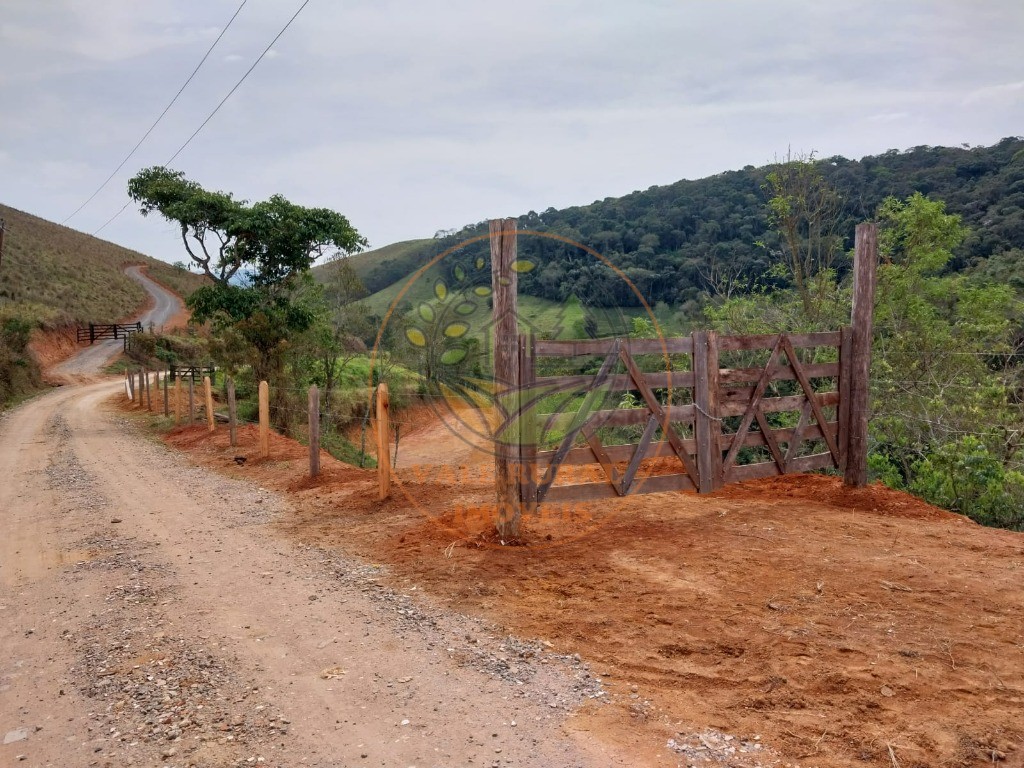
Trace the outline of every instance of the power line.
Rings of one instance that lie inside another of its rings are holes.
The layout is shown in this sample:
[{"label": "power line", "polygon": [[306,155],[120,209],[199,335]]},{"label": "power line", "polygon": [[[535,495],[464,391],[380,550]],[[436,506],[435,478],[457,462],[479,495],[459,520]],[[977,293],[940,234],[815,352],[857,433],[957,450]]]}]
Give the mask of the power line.
[{"label": "power line", "polygon": [[[311,0],[304,0],[304,2],[266,47],[235,85],[191,135],[162,166],[167,167],[192,141],[210,121],[227,101],[242,84],[308,4]],[[95,236],[123,213],[130,203],[130,200],[118,212],[91,234]]]},{"label": "power line", "polygon": [[237,9],[211,45],[195,68],[177,92],[150,127],[115,169],[91,195],[72,213],[60,223],[65,224],[85,207],[102,191],[131,158],[162,120],[196,75],[241,11],[248,0],[243,0]]}]

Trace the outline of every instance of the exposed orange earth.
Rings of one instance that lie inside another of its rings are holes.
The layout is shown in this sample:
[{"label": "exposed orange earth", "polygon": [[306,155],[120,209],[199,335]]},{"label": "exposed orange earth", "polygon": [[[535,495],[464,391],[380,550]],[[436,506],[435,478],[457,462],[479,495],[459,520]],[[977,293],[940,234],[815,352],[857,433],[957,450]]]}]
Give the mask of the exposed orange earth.
[{"label": "exposed orange earth", "polygon": [[529,521],[526,546],[503,547],[491,542],[491,489],[485,461],[468,468],[440,463],[459,452],[428,425],[404,436],[400,449],[409,455],[438,457],[436,465],[399,466],[391,499],[377,501],[376,474],[324,457],[322,475],[308,479],[307,447],[273,434],[270,459],[258,459],[255,427],[241,427],[239,448],[229,448],[226,428],[177,427],[165,439],[200,463],[293,495],[296,512],[278,524],[280,535],[339,549],[388,564],[394,581],[419,587],[435,601],[466,613],[485,616],[520,637],[544,640],[563,653],[579,653],[603,680],[614,704],[594,704],[576,718],[578,726],[631,751],[649,764],[688,764],[664,748],[668,739],[710,728],[765,745],[763,765],[838,766],[1024,766],[1024,535],[988,528],[880,486],[849,490],[834,476],[797,475],[733,485],[711,495],[664,493],[551,509]]}]

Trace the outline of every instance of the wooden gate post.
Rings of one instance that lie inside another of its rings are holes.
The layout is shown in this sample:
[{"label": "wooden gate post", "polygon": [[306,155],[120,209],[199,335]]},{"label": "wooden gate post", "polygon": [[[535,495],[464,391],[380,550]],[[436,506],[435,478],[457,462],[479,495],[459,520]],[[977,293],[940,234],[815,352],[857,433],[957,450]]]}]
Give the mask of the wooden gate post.
[{"label": "wooden gate post", "polygon": [[375,429],[379,486],[379,500],[385,500],[390,494],[391,461],[390,454],[389,396],[388,385],[384,382],[379,382],[377,389],[375,407],[375,414],[376,422]]},{"label": "wooden gate post", "polygon": [[260,381],[258,392],[259,422],[259,433],[260,455],[263,459],[269,457],[269,434],[270,430],[269,421],[269,384],[265,381]]},{"label": "wooden gate post", "polygon": [[191,425],[195,420],[194,391],[194,377],[189,377],[188,396],[188,423]]},{"label": "wooden gate post", "polygon": [[[491,263],[494,339],[494,376],[495,402],[499,410],[497,422],[506,422],[512,417],[511,423],[515,425],[514,411],[517,405],[520,380],[519,371],[517,292],[517,272],[511,267],[516,259],[517,220],[513,218],[491,220],[489,224]],[[517,465],[520,452],[518,426],[513,426],[504,435],[494,435],[495,483],[497,506],[496,526],[499,540],[510,543],[520,537],[521,500],[521,471]]]},{"label": "wooden gate post", "polygon": [[[165,418],[170,416],[169,403],[169,372],[165,370],[163,378],[163,398],[164,414]],[[158,375],[158,384],[159,382],[159,373]]]},{"label": "wooden gate post", "polygon": [[231,447],[236,447],[237,443],[237,437],[236,433],[237,427],[237,417],[235,387],[234,382],[232,377],[228,377],[226,385],[227,389],[228,414],[229,418],[229,442]]},{"label": "wooden gate post", "polygon": [[517,422],[519,439],[518,476],[522,514],[531,515],[537,511],[537,494],[538,478],[536,462],[537,446],[537,406],[531,402],[535,395],[535,363],[534,338],[532,334],[522,334],[518,337],[519,345],[519,373],[520,379],[517,397]]},{"label": "wooden gate post", "polygon": [[145,385],[146,407],[149,412],[153,411],[150,383],[150,373],[147,369],[143,369],[143,373]]},{"label": "wooden gate post", "polygon": [[717,337],[713,331],[697,331],[692,334],[693,358],[695,421],[695,438],[697,446],[697,468],[699,476],[698,493],[709,493],[723,486],[722,467],[722,456],[720,443],[721,427],[718,404],[719,400],[719,369]]},{"label": "wooden gate post", "polygon": [[211,380],[209,376],[204,376],[204,391],[208,431],[212,433],[215,431],[215,420],[214,416]]},{"label": "wooden gate post", "polygon": [[310,477],[316,477],[320,471],[320,407],[318,387],[314,384],[308,389],[308,430],[310,473]]},{"label": "wooden gate post", "polygon": [[852,304],[849,382],[850,403],[846,467],[843,480],[847,486],[861,487],[867,484],[867,456],[871,349],[873,330],[873,316],[877,263],[877,223],[861,223],[856,226],[854,267],[853,300]]},{"label": "wooden gate post", "polygon": [[183,401],[181,377],[178,377],[175,381],[175,399],[174,420],[175,426],[180,425],[181,421]]}]

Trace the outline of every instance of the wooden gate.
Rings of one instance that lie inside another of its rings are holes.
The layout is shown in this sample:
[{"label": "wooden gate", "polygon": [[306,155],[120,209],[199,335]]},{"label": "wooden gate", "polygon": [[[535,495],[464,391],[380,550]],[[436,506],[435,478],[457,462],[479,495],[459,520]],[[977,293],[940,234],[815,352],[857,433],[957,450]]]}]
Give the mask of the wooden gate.
[{"label": "wooden gate", "polygon": [[[849,397],[850,333],[845,331],[796,335],[718,336],[712,332],[697,332],[689,337],[644,340],[624,339],[549,341],[520,337],[519,449],[516,457],[520,466],[520,500],[527,506],[543,502],[592,499],[673,490],[712,491],[729,482],[786,473],[844,466]],[[572,359],[585,356],[604,358],[598,372],[586,375],[536,376],[537,363],[544,358]],[[764,366],[719,368],[722,353],[757,353],[769,353]],[[598,431],[636,425],[643,430],[636,442],[605,445]],[[556,483],[566,467],[590,465],[599,470],[597,480]],[[744,448],[765,448],[770,460],[740,463]],[[607,407],[620,394],[634,398],[638,407]],[[640,355],[653,359],[660,370],[644,372],[637,359]],[[832,358],[831,362],[805,362],[796,350],[813,350],[816,359]],[[823,442],[824,451],[807,453],[806,446]],[[768,388],[781,386],[792,393],[770,393]],[[787,424],[778,417],[790,412]]]},{"label": "wooden gate", "polygon": [[[518,537],[520,515],[545,502],[591,499],[673,490],[695,490],[703,494],[735,481],[826,468],[842,469],[847,486],[864,486],[867,480],[868,390],[877,247],[877,225],[867,222],[856,226],[851,327],[824,333],[720,336],[705,330],[687,337],[654,339],[538,340],[517,333],[516,220],[490,221],[494,347],[494,391],[500,417],[495,436],[495,486],[497,502],[497,530],[503,541]],[[566,375],[537,375],[538,365],[546,358],[574,358],[591,355],[603,359],[596,371]],[[637,440],[613,445],[602,439],[599,429],[633,426]],[[560,483],[570,466],[588,469],[591,476]],[[645,372],[638,358],[659,355],[665,364]],[[631,407],[609,401],[614,392],[629,393]],[[720,366],[726,358],[739,357],[731,367]]]}]

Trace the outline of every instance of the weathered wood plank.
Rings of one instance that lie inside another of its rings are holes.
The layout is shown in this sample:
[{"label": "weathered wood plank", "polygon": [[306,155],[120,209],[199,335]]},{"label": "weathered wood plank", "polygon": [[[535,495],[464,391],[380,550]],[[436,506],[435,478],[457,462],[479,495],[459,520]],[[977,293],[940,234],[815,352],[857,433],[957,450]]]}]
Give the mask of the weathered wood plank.
[{"label": "weathered wood plank", "polygon": [[692,334],[693,355],[695,415],[694,432],[697,449],[696,462],[700,476],[699,493],[708,493],[714,490],[716,485],[716,469],[713,454],[718,451],[718,444],[712,434],[712,406],[709,386],[711,375],[709,363],[709,345],[707,332],[697,331]]},{"label": "weathered wood plank", "polygon": [[850,407],[850,390],[852,337],[851,329],[848,325],[841,330],[839,389],[838,426],[837,440],[841,454],[840,468],[845,472],[848,454]]},{"label": "weathered wood plank", "polygon": [[[735,482],[773,476],[780,474],[777,464],[773,461],[745,465],[733,466],[728,476],[728,482]],[[797,458],[791,462],[790,472],[804,472],[827,468],[835,466],[831,453],[826,452]]]},{"label": "weathered wood plank", "polygon": [[[788,339],[783,335],[783,348],[789,358],[796,377],[811,405],[813,415],[817,423],[824,424],[826,420],[820,406],[814,397],[815,392],[803,370],[795,351]],[[834,458],[837,467],[840,461],[840,454],[833,435],[826,430],[823,435],[827,445]]]},{"label": "weathered wood plank", "polygon": [[[580,340],[536,340],[535,345],[535,355],[542,357],[571,357],[587,355],[594,356],[606,356],[611,348],[612,344],[616,339],[584,339]],[[669,337],[656,339],[618,339],[628,349],[632,355],[645,354],[689,354],[693,351],[690,337]]]},{"label": "weathered wood plank", "polygon": [[626,367],[643,399],[653,415],[657,418],[662,427],[666,439],[671,444],[689,476],[694,479],[694,483],[699,484],[699,474],[695,464],[682,444],[682,439],[675,430],[667,417],[666,410],[657,399],[647,384],[628,351],[620,349],[619,356]]},{"label": "weathered wood plank", "polygon": [[537,497],[539,501],[543,500],[548,490],[555,481],[561,460],[571,449],[576,437],[585,426],[593,423],[591,417],[595,402],[601,395],[601,388],[608,377],[618,355],[618,344],[616,343],[604,361],[598,373],[594,378],[594,387],[586,393],[577,411],[567,415],[571,417],[567,432],[538,485]]},{"label": "weathered wood plank", "polygon": [[615,488],[620,496],[622,493],[620,483],[620,479],[618,470],[607,454],[600,440],[593,430],[589,430],[585,426],[581,431],[587,443],[595,458],[602,468],[610,484]]},{"label": "weathered wood plank", "polygon": [[[616,497],[616,490],[607,482],[599,482],[550,487],[544,500],[551,503],[569,501],[585,501]],[[684,474],[672,474],[638,478],[631,493],[651,493],[677,491],[695,491],[696,487],[690,477]]]},{"label": "weathered wood plank", "polygon": [[517,415],[520,432],[519,453],[520,496],[523,514],[532,514],[536,509],[538,475],[536,457],[538,447],[536,406],[532,402],[535,396],[535,368],[534,339],[532,335],[520,334],[519,339],[519,355],[520,377],[519,402]]},{"label": "weathered wood plank", "polygon": [[[620,445],[605,445],[604,449],[610,460],[616,463],[626,463],[631,461],[634,456],[636,444],[622,444]],[[580,447],[570,450],[562,461],[562,465],[586,465],[595,463],[595,457],[589,447]],[[644,459],[664,457],[674,457],[675,453],[670,443],[666,441],[656,441],[649,445]],[[537,463],[541,466],[547,466],[555,453],[554,450],[537,452]],[[684,446],[691,455],[696,452],[696,441],[689,439],[682,439]],[[658,421],[648,414],[649,422],[653,419],[656,431]]]},{"label": "weathered wood plank", "polygon": [[[654,434],[658,426],[657,420],[653,415],[649,420],[639,442],[636,445],[621,481],[620,492],[626,495],[630,491],[638,469],[641,463],[647,454]],[[665,443],[671,448],[671,443]]]},{"label": "weathered wood plank", "polygon": [[378,485],[378,498],[383,501],[390,496],[391,480],[390,426],[389,408],[390,404],[388,388],[386,382],[380,382],[377,388],[375,404],[375,435],[377,451]]},{"label": "weathered wood plank", "polygon": [[308,390],[308,432],[310,476],[315,477],[320,473],[320,408],[318,387],[314,384]]},{"label": "weathered wood plank", "polygon": [[[804,394],[772,398],[764,398],[761,402],[761,408],[764,413],[799,410],[807,400]],[[745,411],[750,397],[733,399],[727,396],[720,407],[720,415],[725,417],[742,415]],[[839,401],[839,392],[816,393],[815,399],[821,407],[836,405]]]},{"label": "weathered wood plank", "polygon": [[761,377],[754,388],[749,402],[744,410],[736,435],[723,461],[723,472],[727,474],[734,463],[742,445],[742,441],[752,422],[776,364],[784,336],[781,334],[775,337],[775,342]]},{"label": "weathered wood plank", "polygon": [[[777,334],[761,334],[757,335],[746,335],[724,336],[719,337],[718,347],[719,351],[748,351],[772,348],[778,336]],[[839,332],[819,332],[817,333],[793,334],[788,336],[793,346],[797,348],[824,346],[838,346],[840,342]]]},{"label": "weathered wood plank", "polygon": [[849,486],[860,487],[867,484],[867,452],[869,405],[869,388],[874,298],[876,280],[877,250],[877,225],[873,223],[863,223],[856,226],[855,243],[853,299],[851,322],[852,331],[850,379],[850,412],[844,483]]},{"label": "weathered wood plank", "polygon": [[780,447],[775,435],[769,423],[760,408],[755,408],[755,415],[763,440],[767,443],[770,452],[779,469],[780,473],[786,473],[786,463]]},{"label": "weathered wood plank", "polygon": [[[719,373],[721,382],[725,386],[757,381],[765,369],[758,367],[753,368],[721,369]],[[839,363],[835,362],[802,365],[808,378],[827,378],[840,376]],[[794,380],[796,376],[791,366],[779,366],[773,374],[770,381],[787,380]]]},{"label": "weathered wood plank", "polygon": [[[511,267],[516,258],[517,220],[512,218],[490,220],[489,224],[494,340],[494,355],[493,374],[498,406],[503,408],[506,418],[518,405],[519,368],[517,292],[517,272]],[[518,464],[519,448],[502,435],[494,441],[495,473],[495,488],[498,508],[496,524],[501,541],[518,539],[521,510]]]},{"label": "weathered wood plank", "polygon": [[270,431],[269,400],[269,386],[267,381],[260,381],[258,387],[258,406],[259,424],[258,428],[260,455],[263,459],[269,457],[269,435]]},{"label": "weathered wood plank", "polygon": [[[656,388],[689,388],[694,386],[694,373],[686,371],[642,372],[644,379],[649,387]],[[566,375],[537,377],[536,382],[538,387],[550,389],[554,392],[578,389],[586,389],[593,383],[594,375]],[[607,388],[613,391],[627,391],[636,389],[632,378],[626,374],[616,374],[608,377]]]},{"label": "weathered wood plank", "polygon": [[204,402],[205,406],[208,432],[215,432],[215,417],[213,405],[212,390],[212,384],[209,376],[204,376],[203,380],[204,392]]},{"label": "weathered wood plank", "polygon": [[[800,443],[804,441],[809,419],[811,412],[811,404],[808,399],[801,410],[796,427],[791,432],[787,442],[788,442],[785,460],[787,468],[792,459],[796,458]],[[819,434],[821,428],[818,428]]]},{"label": "weathered wood plank", "polygon": [[[587,422],[595,428],[624,426],[645,423],[651,412],[645,408],[625,408],[621,409],[606,409],[592,412]],[[567,429],[572,423],[577,413],[567,411],[548,415],[544,419],[544,431]],[[694,419],[695,410],[693,404],[671,406],[667,409],[668,417],[672,422],[688,423]]]}]

